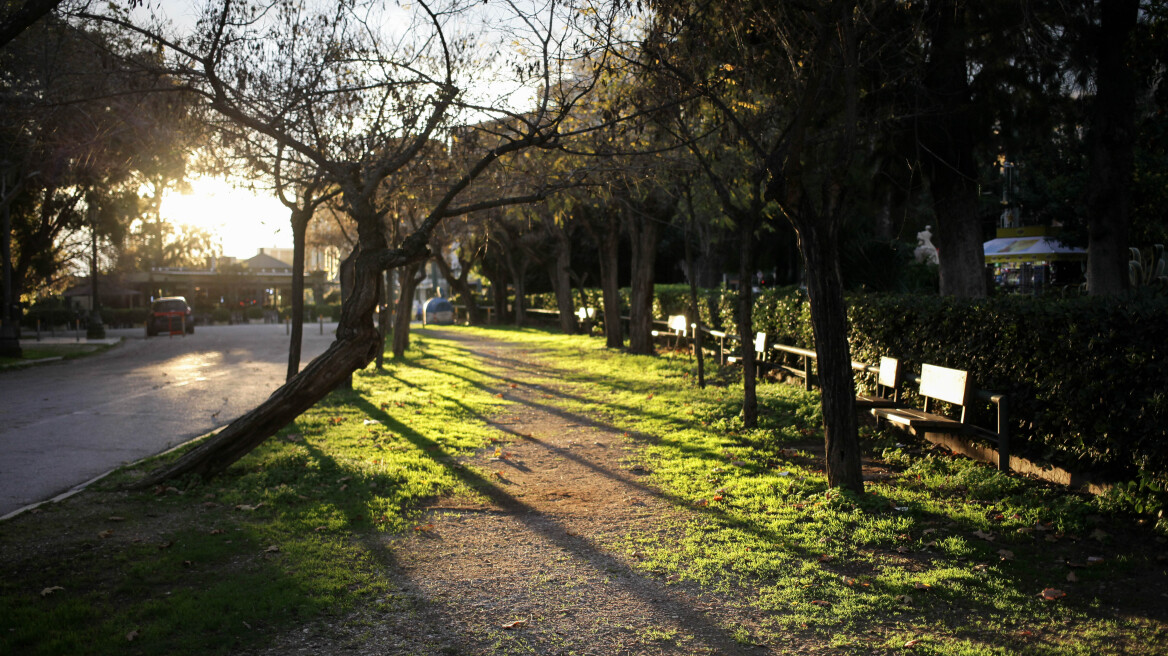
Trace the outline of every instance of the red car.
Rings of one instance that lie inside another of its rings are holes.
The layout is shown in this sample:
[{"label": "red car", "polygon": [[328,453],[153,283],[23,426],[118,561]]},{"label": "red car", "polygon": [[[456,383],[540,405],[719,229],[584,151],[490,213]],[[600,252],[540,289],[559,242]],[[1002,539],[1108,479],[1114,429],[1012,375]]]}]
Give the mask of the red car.
[{"label": "red car", "polygon": [[178,296],[174,297],[160,297],[153,302],[146,326],[146,336],[155,336],[161,333],[168,333],[179,332],[185,329],[186,334],[194,334],[194,325],[192,309],[187,303],[184,297]]}]

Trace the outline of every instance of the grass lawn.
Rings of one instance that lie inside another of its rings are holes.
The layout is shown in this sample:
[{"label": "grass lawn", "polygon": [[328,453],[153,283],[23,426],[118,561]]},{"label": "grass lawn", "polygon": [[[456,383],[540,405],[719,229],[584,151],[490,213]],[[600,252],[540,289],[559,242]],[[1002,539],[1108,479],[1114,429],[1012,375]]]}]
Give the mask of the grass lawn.
[{"label": "grass lawn", "polygon": [[[866,444],[890,473],[859,498],[827,489],[813,451],[822,441],[816,394],[781,384],[760,386],[763,427],[748,432],[740,427],[740,392],[730,384],[697,389],[688,357],[635,357],[607,351],[600,340],[515,330],[458,329],[536,346],[552,380],[573,390],[555,402],[622,427],[652,482],[675,502],[677,512],[611,546],[636,555],[643,567],[669,581],[705,587],[767,619],[740,632],[741,642],[793,647],[811,642],[841,653],[893,653],[986,654],[1164,653],[1168,648],[1165,537],[1130,517],[1109,515],[1099,503],[916,446],[896,446],[902,436],[867,435]],[[229,654],[322,616],[342,616],[356,608],[399,608],[409,602],[395,595],[382,533],[417,530],[422,505],[441,495],[475,496],[467,481],[489,480],[489,473],[469,477],[458,457],[504,439],[482,421],[508,404],[483,388],[497,381],[460,345],[430,337],[423,329],[404,361],[356,374],[353,391],[335,393],[209,484],[193,480],[134,494],[117,489],[140,472],[122,471],[74,498],[0,524],[0,654]]]},{"label": "grass lawn", "polygon": [[110,349],[110,345],[100,344],[91,344],[84,342],[43,344],[32,341],[26,341],[21,343],[22,358],[0,357],[0,368],[23,365],[38,360],[57,357],[65,359],[71,359],[95,354]]}]

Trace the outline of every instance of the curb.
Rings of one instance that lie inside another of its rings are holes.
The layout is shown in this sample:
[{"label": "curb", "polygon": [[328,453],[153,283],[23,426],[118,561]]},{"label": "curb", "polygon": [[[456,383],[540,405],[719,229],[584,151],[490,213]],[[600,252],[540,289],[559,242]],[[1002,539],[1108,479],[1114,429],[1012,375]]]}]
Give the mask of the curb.
[{"label": "curb", "polygon": [[141,458],[133,462],[120,465],[87,481],[79,484],[62,493],[48,499],[33,503],[13,511],[0,517],[0,522],[4,522],[43,505],[62,501],[83,491],[93,484],[121,469],[136,466],[146,461],[159,456],[165,455],[190,444],[208,437],[226,428],[226,424],[206,433],[189,439],[158,453]]}]

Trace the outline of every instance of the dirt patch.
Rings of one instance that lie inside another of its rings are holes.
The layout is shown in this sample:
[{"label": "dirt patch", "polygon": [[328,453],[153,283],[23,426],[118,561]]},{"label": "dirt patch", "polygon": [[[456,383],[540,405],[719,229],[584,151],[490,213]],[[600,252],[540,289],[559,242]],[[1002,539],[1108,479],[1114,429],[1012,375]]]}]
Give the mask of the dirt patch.
[{"label": "dirt patch", "polygon": [[[759,619],[732,614],[725,600],[692,586],[638,571],[638,554],[620,540],[633,531],[667,531],[679,523],[682,511],[643,481],[647,470],[629,459],[635,445],[622,433],[598,419],[569,413],[552,405],[558,395],[570,395],[572,390],[555,384],[531,361],[534,355],[513,344],[479,341],[474,349],[501,377],[496,392],[515,402],[491,422],[510,439],[464,462],[468,472],[483,472],[478,487],[487,500],[438,499],[413,532],[382,539],[394,580],[401,582],[400,596],[335,624],[305,629],[303,635],[285,635],[264,653],[304,654],[333,652],[344,646],[345,653],[558,654],[756,654],[768,651],[745,638]],[[471,339],[454,331],[442,337],[459,340]]]}]

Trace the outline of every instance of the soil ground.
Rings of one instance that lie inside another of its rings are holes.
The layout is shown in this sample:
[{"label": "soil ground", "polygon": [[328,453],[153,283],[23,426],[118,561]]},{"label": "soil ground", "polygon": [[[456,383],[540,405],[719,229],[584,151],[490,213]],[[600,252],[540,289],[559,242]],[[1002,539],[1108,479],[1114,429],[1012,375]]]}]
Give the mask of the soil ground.
[{"label": "soil ground", "polygon": [[[463,463],[490,475],[485,500],[438,498],[418,527],[408,535],[386,537],[380,552],[400,583],[400,596],[333,623],[309,627],[277,639],[263,654],[489,654],[580,654],[613,656],[627,654],[768,654],[766,647],[736,641],[734,627],[753,623],[716,594],[638,571],[636,551],[629,552],[618,539],[632,532],[668,531],[682,511],[642,482],[647,470],[635,461],[636,442],[599,420],[565,412],[550,404],[556,395],[569,392],[548,379],[532,354],[511,343],[482,341],[475,346],[485,365],[499,372],[499,387],[493,391],[515,403],[490,422],[511,438]],[[453,332],[441,336],[452,339],[475,339]]]},{"label": "soil ground", "polygon": [[[585,417],[556,407],[557,397],[574,395],[542,368],[532,347],[449,331],[440,338],[474,342],[473,350],[499,383],[489,391],[514,403],[489,422],[508,437],[461,463],[466,478],[483,496],[436,499],[412,532],[370,538],[397,590],[350,615],[317,622],[280,636],[253,656],[284,654],[433,654],[648,655],[685,654],[728,655],[838,653],[818,635],[788,635],[781,645],[753,644],[749,638],[767,619],[743,597],[751,592],[720,593],[638,568],[639,554],[629,546],[629,534],[667,536],[681,527],[691,510],[644,483],[651,464],[638,460],[639,444],[651,436],[630,436],[607,424],[600,414]],[[1162,575],[1146,581],[1138,596],[1158,608],[1148,616],[1161,617]],[[865,461],[865,479],[876,480],[891,475],[884,463]],[[1157,545],[1145,545],[1144,561],[1156,561]],[[1122,587],[1141,588],[1135,574]]]}]

